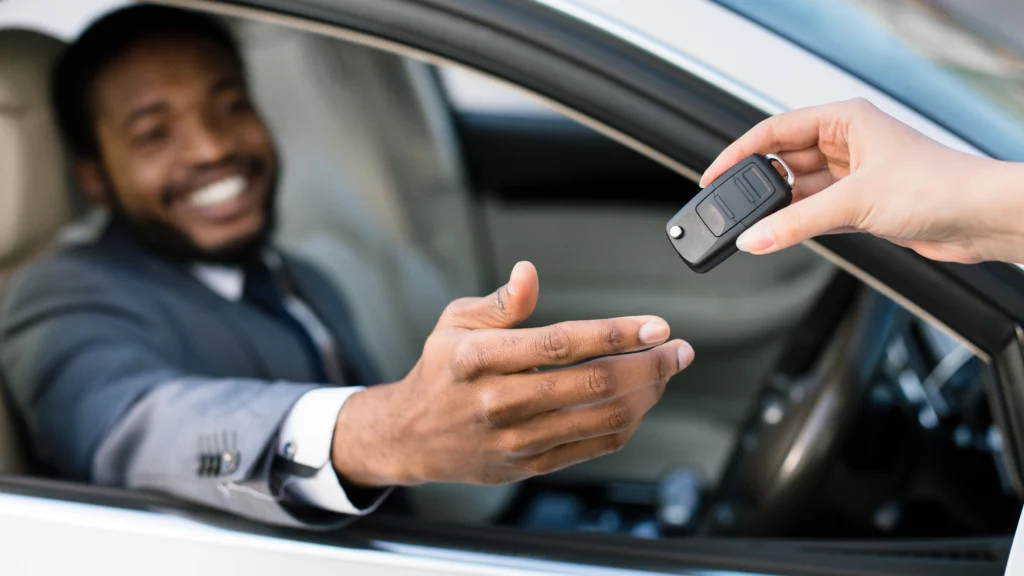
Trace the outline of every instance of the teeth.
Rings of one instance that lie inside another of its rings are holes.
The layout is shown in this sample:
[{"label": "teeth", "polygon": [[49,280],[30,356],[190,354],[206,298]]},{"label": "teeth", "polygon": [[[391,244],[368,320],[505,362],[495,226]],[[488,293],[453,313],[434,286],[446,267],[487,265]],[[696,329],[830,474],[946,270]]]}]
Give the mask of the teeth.
[{"label": "teeth", "polygon": [[189,199],[191,205],[199,207],[209,207],[235,198],[243,193],[248,183],[244,177],[240,176],[232,176],[210,184],[192,193]]}]

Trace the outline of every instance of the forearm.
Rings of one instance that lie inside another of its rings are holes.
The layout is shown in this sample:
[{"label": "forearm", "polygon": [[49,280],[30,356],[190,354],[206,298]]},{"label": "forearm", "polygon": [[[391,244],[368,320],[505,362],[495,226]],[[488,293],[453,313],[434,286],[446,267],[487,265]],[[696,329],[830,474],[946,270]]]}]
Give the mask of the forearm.
[{"label": "forearm", "polygon": [[980,242],[979,250],[986,255],[986,259],[1015,263],[1024,263],[1024,163],[983,159],[973,164],[973,172],[965,178],[966,182],[962,192],[974,208],[967,214],[966,223]]}]

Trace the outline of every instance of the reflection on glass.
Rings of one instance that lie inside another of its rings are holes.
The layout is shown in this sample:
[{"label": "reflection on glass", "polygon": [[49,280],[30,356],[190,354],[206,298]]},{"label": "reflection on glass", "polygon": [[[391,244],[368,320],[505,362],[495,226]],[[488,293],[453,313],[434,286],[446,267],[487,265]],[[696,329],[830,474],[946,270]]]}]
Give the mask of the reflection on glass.
[{"label": "reflection on glass", "polygon": [[744,0],[718,0],[721,4],[769,28],[860,77],[956,133],[992,156],[1012,160],[1024,160],[1024,41],[1011,33],[1015,23],[1024,24],[1024,6],[1015,0],[982,0],[970,3],[945,0],[778,0],[771,2],[751,2]]}]

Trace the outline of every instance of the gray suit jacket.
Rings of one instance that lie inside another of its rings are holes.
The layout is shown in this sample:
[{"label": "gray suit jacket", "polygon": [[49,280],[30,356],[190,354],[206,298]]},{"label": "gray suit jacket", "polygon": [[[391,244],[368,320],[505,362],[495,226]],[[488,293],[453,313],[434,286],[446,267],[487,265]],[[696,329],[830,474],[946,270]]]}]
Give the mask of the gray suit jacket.
[{"label": "gray suit jacket", "polygon": [[[299,339],[285,327],[246,303],[226,301],[195,279],[186,268],[163,259],[139,246],[128,233],[115,223],[93,244],[70,249],[31,267],[11,281],[0,307],[0,365],[11,395],[27,429],[36,457],[66,477],[110,485],[156,490],[265,522],[296,526],[339,525],[346,517],[290,505],[275,486],[273,440],[290,407],[304,392],[324,384],[314,382]],[[375,370],[354,331],[349,311],[337,292],[317,270],[293,257],[283,256],[283,270],[295,290],[325,324],[364,386],[376,383]]]}]

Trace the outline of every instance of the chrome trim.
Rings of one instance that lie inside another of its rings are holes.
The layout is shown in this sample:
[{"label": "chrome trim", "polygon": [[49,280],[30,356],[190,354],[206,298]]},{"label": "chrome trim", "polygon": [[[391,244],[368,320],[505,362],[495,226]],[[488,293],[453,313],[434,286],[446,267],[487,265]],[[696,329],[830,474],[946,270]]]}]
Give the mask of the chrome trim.
[{"label": "chrome trim", "polygon": [[795,177],[792,171],[788,165],[778,155],[774,154],[766,154],[764,157],[770,161],[774,161],[780,164],[785,170],[787,175],[786,180],[788,185],[792,188],[795,181]]}]

